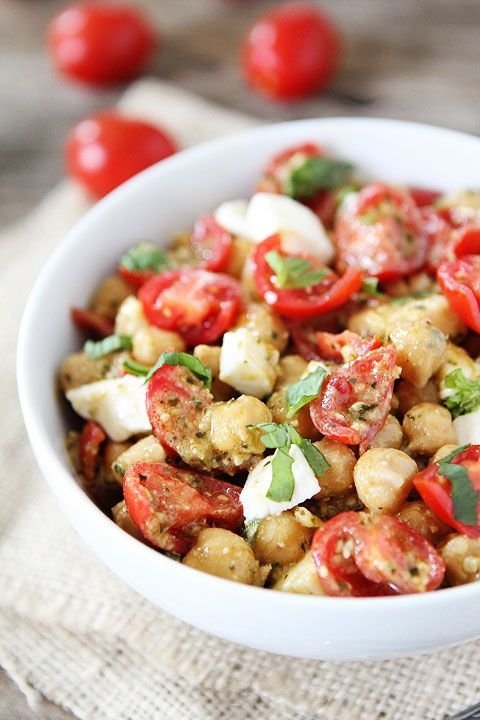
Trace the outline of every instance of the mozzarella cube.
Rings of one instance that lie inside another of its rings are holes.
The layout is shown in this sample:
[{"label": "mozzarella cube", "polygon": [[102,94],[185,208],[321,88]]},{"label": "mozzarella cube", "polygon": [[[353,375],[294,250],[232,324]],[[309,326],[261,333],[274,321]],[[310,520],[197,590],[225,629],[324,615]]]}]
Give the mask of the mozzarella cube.
[{"label": "mozzarella cube", "polygon": [[131,295],[126,298],[121,304],[118,310],[115,321],[115,334],[119,335],[132,336],[139,330],[148,326],[149,324],[144,314],[142,304],[135,296]]},{"label": "mozzarella cube", "polygon": [[458,417],[453,420],[453,427],[457,437],[457,441],[459,445],[470,444],[480,444],[480,408],[470,413]]},{"label": "mozzarella cube", "polygon": [[222,203],[213,214],[219,225],[232,234],[244,237],[249,238],[249,231],[246,220],[248,201],[244,200],[235,200]]},{"label": "mozzarella cube", "polygon": [[93,420],[99,423],[110,438],[116,442],[122,442],[135,435],[151,432],[151,428],[146,409],[146,385],[143,378],[130,375],[126,375],[122,377],[102,380],[77,387],[67,392],[66,396],[76,412],[83,418]]},{"label": "mozzarella cube", "polygon": [[279,352],[272,346],[261,341],[257,334],[245,327],[224,334],[220,357],[220,366],[219,379],[243,394],[261,398],[271,393],[276,380],[277,374],[275,368],[279,359]]},{"label": "mozzarella cube", "polygon": [[332,261],[335,253],[334,247],[317,215],[306,206],[287,196],[270,193],[257,193],[252,198],[248,206],[246,217],[246,221],[250,237],[257,243],[276,233],[280,233],[282,238],[282,248],[285,252],[294,254],[303,253],[309,254],[319,258],[325,265]]},{"label": "mozzarella cube", "polygon": [[289,450],[289,455],[294,460],[291,467],[295,483],[293,494],[289,501],[277,502],[267,497],[267,493],[272,481],[272,455],[263,459],[250,471],[244,487],[240,494],[240,499],[243,505],[245,520],[259,519],[271,515],[275,515],[294,507],[318,493],[320,489],[318,481],[299,447],[292,444]]}]

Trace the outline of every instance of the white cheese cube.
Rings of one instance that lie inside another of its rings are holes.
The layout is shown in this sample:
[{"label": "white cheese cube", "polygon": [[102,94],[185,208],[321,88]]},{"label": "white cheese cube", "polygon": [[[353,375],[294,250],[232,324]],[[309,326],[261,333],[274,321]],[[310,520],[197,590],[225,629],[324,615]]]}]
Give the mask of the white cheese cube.
[{"label": "white cheese cube", "polygon": [[277,377],[275,369],[279,358],[279,353],[274,347],[261,341],[255,333],[244,327],[224,334],[220,357],[220,368],[219,379],[244,394],[261,398],[271,393]]},{"label": "white cheese cube", "polygon": [[148,326],[149,324],[144,314],[142,304],[135,296],[131,295],[126,298],[121,304],[117,312],[115,323],[115,334],[120,335],[133,336],[138,330]]},{"label": "white cheese cube", "polygon": [[68,391],[66,396],[76,412],[83,418],[94,420],[99,423],[110,438],[116,442],[122,442],[135,435],[151,432],[151,428],[146,409],[146,385],[143,378],[130,375],[126,375],[122,377],[102,380],[77,387]]},{"label": "white cheese cube", "polygon": [[480,409],[475,410],[475,411],[458,417],[453,420],[453,425],[457,438],[458,445],[470,444],[480,444]]},{"label": "white cheese cube", "polygon": [[262,518],[271,515],[275,515],[294,507],[318,493],[320,489],[319,483],[303,454],[299,447],[295,445],[290,445],[289,454],[294,461],[291,467],[295,483],[294,491],[292,497],[289,501],[278,502],[267,498],[267,493],[272,481],[272,455],[263,459],[250,471],[244,487],[240,494],[240,499],[244,509],[245,521]]},{"label": "white cheese cube", "polygon": [[222,203],[213,214],[219,225],[232,234],[244,237],[249,238],[249,231],[246,220],[248,201],[244,200],[235,200]]}]

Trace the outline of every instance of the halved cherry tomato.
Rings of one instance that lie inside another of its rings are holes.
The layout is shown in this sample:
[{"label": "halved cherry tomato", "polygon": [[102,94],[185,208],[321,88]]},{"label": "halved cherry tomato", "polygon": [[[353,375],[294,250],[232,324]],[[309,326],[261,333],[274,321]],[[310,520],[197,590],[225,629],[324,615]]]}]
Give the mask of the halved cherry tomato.
[{"label": "halved cherry tomato", "polygon": [[240,488],[229,483],[201,473],[177,468],[160,462],[158,463],[137,463],[126,470],[123,483],[124,497],[128,512],[147,540],[157,547],[170,552],[185,554],[193,545],[196,537],[203,527],[211,526],[234,530],[238,528],[243,518],[243,509],[240,500]]},{"label": "halved cherry tomato", "polygon": [[311,199],[304,203],[318,216],[324,227],[330,230],[333,226],[338,202],[337,195],[335,192],[327,190],[321,190]]},{"label": "halved cherry tomato", "polygon": [[144,14],[135,6],[111,2],[77,2],[63,8],[53,19],[48,27],[47,44],[52,61],[59,72],[71,79],[84,82],[94,86],[100,86],[130,79],[142,71],[152,52],[154,43],[154,34],[151,26]]},{"label": "halved cherry tomato", "polygon": [[274,99],[289,100],[309,95],[326,87],[337,70],[341,48],[337,29],[324,10],[320,10],[314,3],[281,3],[258,18],[248,33],[243,50],[243,69],[247,81],[253,89]]},{"label": "halved cherry tomato", "polygon": [[194,346],[200,343],[210,344],[216,340],[232,326],[241,308],[241,289],[237,280],[226,275],[195,268],[169,271],[153,276],[140,288],[138,296],[142,303],[146,316],[150,323],[164,329],[177,331],[183,336],[188,345]]},{"label": "halved cherry tomato", "polygon": [[110,318],[90,310],[76,307],[71,307],[71,318],[75,325],[86,332],[90,337],[100,339],[108,336],[112,334],[114,330],[114,321]]},{"label": "halved cherry tomato", "polygon": [[344,512],[327,521],[314,535],[311,548],[320,583],[326,594],[334,596],[375,596],[423,592],[436,589],[443,580],[445,572],[444,562],[431,544],[422,536],[396,517],[388,516],[374,516],[356,512]]},{"label": "halved cherry tomato", "polygon": [[137,288],[141,287],[144,283],[156,274],[157,274],[155,270],[144,269],[140,270],[131,270],[120,263],[118,270],[119,275],[128,283],[133,287]]},{"label": "halved cherry tomato", "polygon": [[190,242],[193,252],[198,259],[201,267],[212,272],[219,272],[225,270],[230,259],[231,255],[233,240],[230,233],[220,226],[212,215],[205,215],[198,220],[195,224],[191,235]]},{"label": "halved cherry tomato", "polygon": [[373,183],[360,191],[355,201],[348,204],[336,219],[334,233],[338,251],[338,264],[341,269],[352,267],[361,268],[369,275],[384,280],[391,280],[411,273],[424,265],[427,253],[427,239],[423,229],[420,212],[408,192],[394,187],[379,183]]},{"label": "halved cherry tomato", "polygon": [[[480,538],[480,497],[478,505],[478,520],[476,525],[467,525],[455,518],[451,493],[451,484],[449,479],[443,476],[438,462],[430,465],[424,470],[416,475],[413,482],[421,497],[436,515],[448,525],[464,535],[475,538]],[[472,445],[452,459],[451,463],[465,467],[475,489],[480,492],[480,445]]]},{"label": "halved cherry tomato", "polygon": [[447,220],[436,208],[430,207],[425,207],[420,210],[424,232],[427,238],[428,247],[427,258],[427,267],[430,272],[435,273],[441,263],[445,260],[453,258],[452,245],[452,226]]},{"label": "halved cherry tomato", "polygon": [[301,160],[311,157],[317,157],[323,155],[324,151],[316,143],[307,142],[295,145],[281,151],[273,156],[269,161],[264,169],[262,176],[257,186],[257,191],[282,193],[287,172],[288,174],[289,165],[298,158]]},{"label": "halved cherry tomato", "polygon": [[317,344],[319,349],[321,358],[339,363],[366,355],[369,352],[381,346],[382,342],[378,337],[363,337],[351,331],[346,330],[341,333],[335,334],[321,331],[316,333]]},{"label": "halved cherry tomato", "polygon": [[[292,318],[306,318],[320,315],[341,306],[361,287],[363,275],[359,268],[351,268],[340,278],[332,271],[325,267],[326,277],[317,284],[309,288],[303,289],[281,289],[275,285],[273,272],[265,257],[268,252],[275,250],[285,257],[301,257],[286,254],[281,249],[281,240],[279,235],[275,235],[268,238],[258,245],[253,253],[252,260],[255,282],[258,291],[268,305],[272,306],[279,314]],[[314,267],[320,266],[316,259],[308,257]]]},{"label": "halved cherry tomato", "polygon": [[421,208],[432,205],[441,197],[442,193],[433,190],[422,188],[414,187],[410,187],[409,191],[417,207]]},{"label": "halved cherry tomato", "polygon": [[310,412],[313,423],[318,430],[329,438],[348,445],[360,445],[360,454],[370,447],[373,440],[383,426],[390,410],[394,383],[399,374],[396,365],[396,349],[392,344],[371,351],[363,356],[344,364],[330,374],[324,383],[319,397],[310,403]]},{"label": "halved cherry tomato", "polygon": [[454,311],[467,326],[480,334],[480,255],[470,255],[451,261],[443,262],[438,269],[437,276],[438,282],[443,293]]},{"label": "halved cherry tomato", "polygon": [[106,434],[99,424],[89,419],[85,424],[80,435],[79,442],[79,457],[81,470],[84,477],[88,481],[94,480],[98,466],[100,449],[102,444],[106,439]]},{"label": "halved cherry tomato", "polygon": [[83,120],[70,132],[65,145],[65,162],[69,175],[81,184],[95,197],[103,196],[139,172],[175,153],[178,149],[177,145],[166,132],[145,122],[128,118],[113,111],[96,113]]},{"label": "halved cherry tomato", "polygon": [[476,226],[466,225],[454,231],[453,235],[454,251],[456,257],[461,257],[467,255],[480,255],[480,227]]}]

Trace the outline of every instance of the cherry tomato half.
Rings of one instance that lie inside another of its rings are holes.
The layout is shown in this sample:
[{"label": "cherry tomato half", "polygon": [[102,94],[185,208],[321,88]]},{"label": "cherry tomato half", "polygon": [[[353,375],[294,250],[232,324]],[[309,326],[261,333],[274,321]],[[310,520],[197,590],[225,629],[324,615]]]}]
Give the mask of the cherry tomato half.
[{"label": "cherry tomato half", "polygon": [[[416,475],[413,482],[415,487],[425,502],[438,517],[448,525],[464,535],[475,538],[480,538],[480,498],[478,505],[478,519],[476,525],[468,525],[455,518],[451,490],[451,483],[442,473],[438,462],[430,465],[424,470]],[[472,445],[451,460],[451,464],[460,465],[466,468],[475,490],[480,491],[480,445]]]},{"label": "cherry tomato half", "polygon": [[341,333],[337,334],[321,331],[316,333],[317,344],[319,349],[321,358],[339,363],[365,355],[370,351],[381,346],[381,340],[377,337],[363,337],[351,331],[346,330]]},{"label": "cherry tomato half", "polygon": [[136,7],[114,2],[78,2],[65,7],[52,19],[47,32],[47,47],[53,63],[57,70],[68,78],[95,86],[107,85],[130,79],[142,71],[151,55],[154,44],[154,34],[150,24],[142,12]]},{"label": "cherry tomato half", "polygon": [[373,183],[360,191],[355,201],[350,203],[338,215],[334,229],[338,253],[339,268],[359,267],[369,275],[377,277],[382,280],[391,280],[411,273],[424,265],[427,253],[427,239],[424,232],[420,213],[409,192],[379,183]]},{"label": "cherry tomato half", "polygon": [[480,255],[471,255],[442,263],[438,269],[437,276],[438,282],[443,293],[454,311],[467,326],[480,334]]},{"label": "cherry tomato half", "polygon": [[107,436],[99,424],[89,419],[85,424],[80,435],[79,442],[79,457],[81,470],[84,477],[88,482],[94,480],[98,466],[100,449]]},{"label": "cherry tomato half", "polygon": [[429,189],[422,188],[416,187],[410,187],[409,191],[417,207],[421,208],[432,205],[440,198],[442,194],[440,192]]},{"label": "cherry tomato half", "polygon": [[198,259],[201,267],[212,272],[219,272],[225,270],[229,262],[231,255],[233,240],[231,234],[219,225],[212,215],[205,215],[197,220],[193,229],[190,240],[191,247],[195,255]]},{"label": "cherry tomato half", "polygon": [[341,366],[330,374],[324,383],[319,397],[310,403],[310,412],[313,423],[318,430],[329,438],[348,445],[360,445],[360,454],[369,448],[375,437],[383,426],[390,410],[394,383],[399,374],[396,365],[396,349],[392,344],[371,351]]},{"label": "cherry tomato half", "polygon": [[192,546],[202,527],[214,526],[236,531],[243,520],[243,510],[240,500],[240,488],[231,484],[202,473],[176,468],[165,463],[137,463],[126,470],[123,485],[125,502],[130,515],[146,539],[157,547],[170,552],[185,554]]},{"label": "cherry tomato half", "polygon": [[111,318],[87,309],[73,307],[71,310],[71,318],[75,325],[86,332],[89,337],[101,339],[114,333],[114,322]]},{"label": "cherry tomato half", "polygon": [[[305,318],[317,316],[339,307],[345,303],[362,285],[362,272],[357,268],[348,269],[344,275],[340,278],[326,267],[326,277],[316,285],[303,289],[281,289],[275,284],[273,272],[266,259],[267,253],[273,250],[277,251],[284,257],[296,257],[285,253],[281,249],[281,240],[279,235],[274,235],[260,243],[256,248],[252,257],[255,282],[258,291],[268,305],[272,306],[279,314],[292,318]],[[307,258],[315,268],[320,265],[315,258]]]},{"label": "cherry tomato half", "polygon": [[356,512],[344,512],[327,521],[314,535],[311,548],[320,583],[326,594],[334,596],[375,596],[423,592],[436,589],[442,582],[445,572],[444,562],[430,543],[422,536],[396,517],[386,516],[374,516]]},{"label": "cherry tomato half", "polygon": [[241,308],[241,289],[238,281],[227,275],[195,268],[169,271],[154,276],[141,287],[138,294],[149,322],[163,329],[177,331],[183,336],[188,345],[209,344],[215,341],[232,326]]},{"label": "cherry tomato half", "polygon": [[114,111],[99,113],[85,119],[73,128],[67,139],[65,147],[65,163],[69,175],[85,187],[93,196],[102,197],[137,173],[175,153],[178,149],[175,143],[167,133],[145,122],[127,118]]},{"label": "cherry tomato half", "polygon": [[330,82],[338,67],[341,51],[339,34],[334,24],[325,12],[312,3],[298,3],[283,3],[258,18],[248,33],[243,49],[243,70],[247,81],[252,88],[268,97],[279,100],[289,100],[303,97],[324,89]]}]

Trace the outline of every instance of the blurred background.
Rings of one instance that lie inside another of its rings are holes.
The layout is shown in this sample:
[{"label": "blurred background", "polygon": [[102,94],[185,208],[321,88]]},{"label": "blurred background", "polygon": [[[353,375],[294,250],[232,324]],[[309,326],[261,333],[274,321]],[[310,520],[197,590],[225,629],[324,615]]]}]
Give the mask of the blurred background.
[{"label": "blurred background", "polygon": [[[280,3],[255,0],[133,0],[133,4],[146,10],[161,38],[146,73],[268,122],[295,118],[336,115],[363,115],[396,117],[444,125],[474,133],[480,133],[480,0],[323,0],[317,5],[327,10],[340,31],[344,46],[342,64],[329,89],[301,101],[277,103],[248,90],[239,66],[239,52],[243,39],[254,18]],[[115,105],[125,86],[96,90],[73,84],[54,71],[44,50],[44,32],[53,15],[68,3],[57,0],[0,0],[0,227],[21,218],[63,177],[62,148],[67,132],[77,121],[97,109]]]}]

